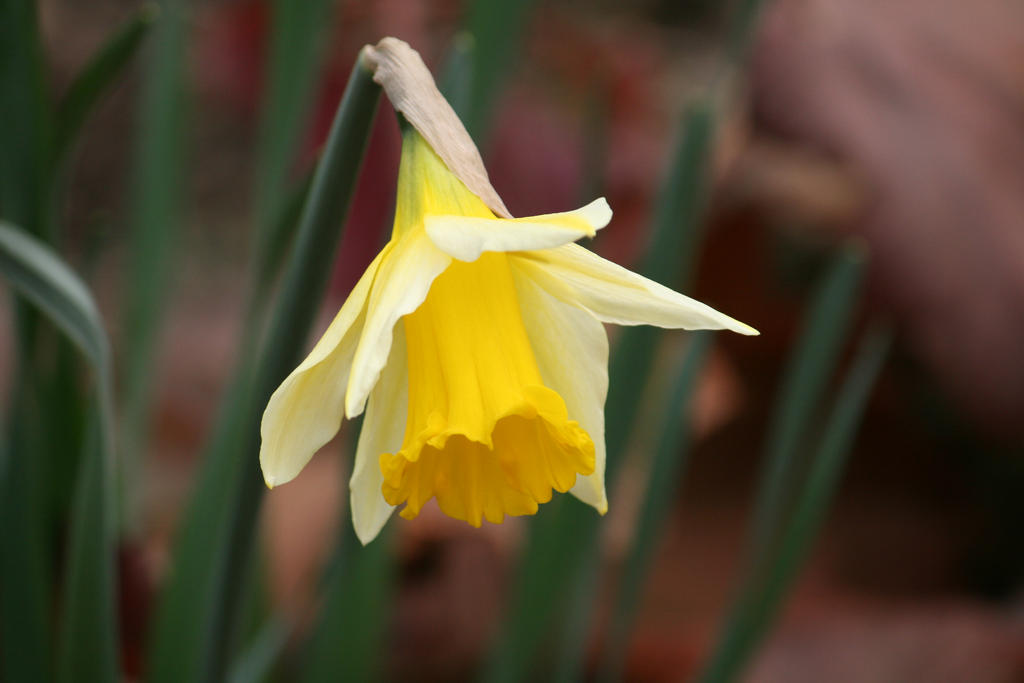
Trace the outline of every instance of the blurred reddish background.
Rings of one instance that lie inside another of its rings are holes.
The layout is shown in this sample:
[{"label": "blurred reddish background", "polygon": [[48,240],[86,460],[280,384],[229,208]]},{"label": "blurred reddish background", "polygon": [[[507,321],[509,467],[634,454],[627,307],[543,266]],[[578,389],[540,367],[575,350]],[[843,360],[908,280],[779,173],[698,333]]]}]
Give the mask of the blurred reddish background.
[{"label": "blurred reddish background", "polygon": [[[629,659],[629,680],[676,680],[699,666],[731,596],[768,414],[814,273],[831,244],[852,236],[868,244],[871,261],[864,313],[892,319],[899,343],[869,409],[837,504],[785,614],[749,674],[755,681],[1024,681],[1024,546],[1019,535],[1024,516],[1024,24],[1024,6],[1014,1],[775,0],[765,6],[745,73],[724,69],[730,6],[650,0],[626,5],[564,1],[537,4],[482,151],[495,185],[514,214],[535,214],[577,206],[589,187],[607,195],[616,217],[595,248],[627,265],[642,253],[651,210],[686,103],[721,77],[729,79],[717,138],[709,226],[693,295],[763,331],[758,341],[721,337],[698,394],[698,448],[646,592]],[[230,362],[241,311],[253,144],[258,118],[270,11],[262,1],[195,3],[191,17],[189,183],[174,303],[165,335],[139,550],[126,553],[128,630],[143,617]],[[414,523],[397,521],[402,582],[390,640],[390,677],[402,680],[462,680],[471,674],[494,633],[522,529],[515,523],[478,530],[426,513]],[[360,46],[390,34],[407,40],[437,73],[465,15],[462,1],[362,0],[337,4],[296,175],[312,162]],[[337,443],[294,483],[269,495],[265,514],[274,599],[291,615],[309,615],[314,581],[340,515],[345,463]],[[101,295],[116,292],[120,244],[115,226],[123,210],[128,163],[125,129],[132,121],[137,77],[118,91],[89,125],[72,180],[68,221],[75,235],[103,229],[109,249],[98,267]],[[384,239],[391,215],[399,144],[394,115],[382,105],[338,262],[330,305],[337,306]],[[57,74],[68,78],[134,1],[42,2],[45,35]],[[627,471],[606,524],[608,565],[615,574],[641,474]],[[597,131],[607,137],[596,156],[585,141]]]}]

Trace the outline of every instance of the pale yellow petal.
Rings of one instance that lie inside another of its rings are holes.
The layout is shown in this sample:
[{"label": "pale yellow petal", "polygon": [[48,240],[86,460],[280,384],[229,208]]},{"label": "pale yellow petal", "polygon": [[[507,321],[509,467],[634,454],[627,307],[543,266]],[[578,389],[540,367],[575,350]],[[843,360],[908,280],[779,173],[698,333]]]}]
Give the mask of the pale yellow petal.
[{"label": "pale yellow petal", "polygon": [[600,198],[575,211],[512,219],[486,218],[461,215],[427,215],[425,219],[426,232],[437,247],[458,260],[469,262],[475,261],[484,252],[490,251],[503,252],[545,249],[566,244],[584,237],[591,237],[610,222],[612,213],[605,199]]},{"label": "pale yellow petal", "polygon": [[350,481],[350,492],[352,520],[357,537],[365,545],[376,537],[395,508],[384,499],[382,492],[383,478],[378,459],[382,453],[393,453],[401,449],[406,425],[408,397],[408,372],[403,325],[397,325],[388,361],[368,399]]},{"label": "pale yellow petal", "polygon": [[604,327],[591,313],[553,297],[529,276],[530,270],[519,267],[525,260],[512,257],[514,279],[521,304],[523,320],[545,385],[557,392],[564,400],[570,419],[577,421],[590,437],[595,446],[595,466],[593,474],[578,477],[571,491],[578,498],[604,514],[608,508],[604,479],[606,455],[604,436],[604,406],[608,385],[608,342]]},{"label": "pale yellow petal", "polygon": [[416,310],[423,302],[434,280],[451,262],[451,258],[438,249],[420,228],[405,233],[396,241],[391,242],[392,247],[380,266],[378,275],[368,301],[367,316],[352,363],[345,400],[345,412],[350,419],[362,413],[368,395],[376,383],[389,355],[395,325],[401,317]]},{"label": "pale yellow petal", "polygon": [[282,383],[270,398],[262,419],[260,461],[266,483],[270,488],[293,479],[318,450],[337,433],[343,416],[345,388],[357,342],[364,323],[367,299],[380,265],[386,258],[389,248],[385,248],[374,260],[364,273],[327,330],[307,357]]},{"label": "pale yellow petal", "polygon": [[554,296],[589,310],[601,321],[623,325],[647,324],[665,328],[691,329],[726,329],[745,335],[757,335],[757,330],[715,310],[707,305],[678,293],[600,257],[579,245],[570,244],[551,249],[533,251],[521,255],[524,266],[538,283]]}]

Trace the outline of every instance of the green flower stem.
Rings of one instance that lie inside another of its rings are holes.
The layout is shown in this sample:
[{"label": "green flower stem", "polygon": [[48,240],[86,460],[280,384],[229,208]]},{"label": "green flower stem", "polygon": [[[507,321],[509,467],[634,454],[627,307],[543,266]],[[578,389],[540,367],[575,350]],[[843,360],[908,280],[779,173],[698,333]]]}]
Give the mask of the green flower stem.
[{"label": "green flower stem", "polygon": [[204,659],[203,680],[222,681],[227,670],[228,654],[233,644],[240,593],[245,567],[249,564],[258,510],[265,489],[256,456],[259,449],[259,424],[264,407],[275,389],[299,362],[326,287],[364,153],[380,92],[361,60],[354,68],[315,174],[308,199],[300,221],[294,247],[284,273],[281,291],[270,319],[268,334],[245,419],[250,428],[244,433],[243,462],[236,481],[229,482],[232,500],[227,534],[215,574],[214,599],[208,622],[208,647]]},{"label": "green flower stem", "polygon": [[284,241],[290,234],[291,225],[278,219],[286,212],[289,201],[289,175],[295,160],[296,143],[304,129],[318,71],[317,67],[333,4],[328,0],[275,0],[272,4],[271,38],[267,69],[267,85],[262,107],[257,152],[254,199],[254,213],[257,229],[253,246],[254,262],[253,274],[256,279],[249,291],[261,289],[267,272],[276,272],[275,261],[285,249]]},{"label": "green flower stem", "polygon": [[337,556],[325,578],[324,604],[306,652],[302,680],[306,683],[329,683],[335,681],[370,681],[379,679],[384,660],[380,643],[392,613],[389,609],[395,570],[392,555],[391,528],[386,526],[372,543],[362,546],[355,534],[347,514],[343,520]]},{"label": "green flower stem", "polygon": [[[691,105],[683,119],[681,135],[671,169],[657,201],[652,243],[645,258],[642,271],[648,278],[686,290],[692,277],[703,236],[703,216],[706,207],[710,152],[714,131],[714,112],[709,100],[699,100]],[[607,487],[612,488],[625,457],[637,418],[639,403],[635,397],[643,395],[652,369],[655,349],[664,331],[650,326],[624,328],[609,367],[610,384],[606,407]],[[586,642],[595,602],[593,593],[576,592],[567,609],[567,627],[564,631],[558,666],[562,681],[577,681],[582,674]],[[598,566],[600,556],[597,529],[598,519],[591,516],[589,522],[596,529],[587,535],[588,543],[581,566]]]},{"label": "green flower stem", "polygon": [[604,647],[603,665],[600,670],[600,680],[611,682],[621,679],[636,610],[665,520],[680,485],[680,477],[688,463],[690,451],[691,425],[686,415],[699,375],[711,346],[714,333],[703,331],[692,334],[682,367],[676,377],[667,399],[661,422],[660,435],[653,457],[632,542],[627,553]]},{"label": "green flower stem", "polygon": [[870,394],[888,353],[891,338],[888,330],[876,326],[863,336],[852,366],[845,379],[825,425],[805,484],[796,495],[794,508],[782,532],[777,549],[758,572],[751,575],[745,585],[701,680],[705,683],[728,683],[738,678],[781,608],[785,596],[797,575],[824,520],[837,487]]},{"label": "green flower stem", "polygon": [[812,302],[799,340],[791,355],[777,402],[768,437],[761,482],[759,486],[753,516],[754,530],[749,557],[758,558],[775,540],[773,536],[781,527],[779,521],[787,515],[787,501],[791,501],[800,478],[806,473],[808,453],[805,444],[812,422],[824,396],[829,378],[833,376],[841,348],[846,340],[863,275],[865,257],[860,247],[851,245],[840,250],[826,272]]},{"label": "green flower stem", "polygon": [[[38,343],[40,318],[33,309],[16,303],[17,354],[4,430],[0,467],[0,530],[8,546],[19,551],[0,553],[0,680],[45,680],[51,675],[52,655],[49,637],[52,619],[52,572],[51,531],[46,524],[47,481],[44,476],[50,449],[36,425],[43,414],[38,372],[43,365]],[[48,236],[46,200],[48,183],[45,162],[48,157],[52,123],[35,0],[0,0],[0,111],[4,120],[0,130],[0,217],[34,235]]]}]

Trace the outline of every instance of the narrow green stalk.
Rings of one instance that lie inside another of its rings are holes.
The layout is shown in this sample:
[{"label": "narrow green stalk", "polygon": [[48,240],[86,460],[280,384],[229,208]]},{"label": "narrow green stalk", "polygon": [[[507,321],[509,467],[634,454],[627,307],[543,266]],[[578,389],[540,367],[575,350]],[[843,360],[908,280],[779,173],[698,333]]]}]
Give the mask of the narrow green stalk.
[{"label": "narrow green stalk", "polygon": [[390,613],[389,597],[394,579],[394,567],[391,557],[392,550],[391,535],[388,527],[369,545],[363,546],[356,537],[350,520],[346,514],[342,521],[341,538],[338,543],[338,555],[327,577],[324,604],[304,659],[302,680],[306,683],[327,683],[341,680],[370,681],[379,679],[383,673],[381,666],[386,660],[381,646]]},{"label": "narrow green stalk", "polygon": [[121,681],[117,603],[116,534],[114,472],[109,416],[113,410],[108,381],[102,381],[98,391],[97,404],[104,407],[95,410],[90,437],[86,439],[84,454],[80,457],[70,522],[67,569],[64,585],[65,604],[58,650],[58,680],[67,683],[86,680],[98,683]]},{"label": "narrow green stalk", "polygon": [[38,401],[29,364],[19,363],[12,385],[11,406],[6,416],[3,462],[0,466],[0,497],[3,513],[0,517],[0,531],[8,548],[18,548],[18,552],[0,552],[0,679],[12,681],[50,680],[52,661],[50,638],[51,620],[51,568],[41,502],[39,458],[33,456],[40,451],[34,442]]},{"label": "narrow green stalk", "polygon": [[183,0],[161,0],[153,38],[149,43],[141,96],[130,215],[130,257],[125,300],[123,385],[121,409],[124,443],[123,504],[127,512],[122,519],[129,523],[138,517],[131,512],[138,505],[131,482],[142,462],[147,439],[151,384],[157,342],[175,262],[175,245],[182,221],[181,200],[184,157],[184,54],[186,33]]},{"label": "narrow green stalk", "polygon": [[739,677],[782,606],[786,595],[806,557],[825,518],[856,436],[857,430],[873,386],[887,356],[891,337],[887,330],[876,327],[862,337],[856,356],[839,392],[823,430],[807,480],[795,497],[795,506],[783,529],[777,549],[758,572],[751,575],[746,582],[721,638],[700,680],[704,683],[730,683]]},{"label": "narrow green stalk", "polygon": [[[206,447],[209,462],[232,462],[237,460],[243,432],[248,426],[244,419],[246,399],[251,393],[259,345],[272,292],[309,193],[313,172],[307,172],[294,188],[289,188],[288,178],[295,155],[295,147],[303,132],[314,87],[323,29],[329,22],[331,4],[323,0],[296,3],[289,0],[277,0],[273,5],[271,45],[266,70],[268,76],[263,102],[257,152],[254,199],[255,238],[251,247],[250,282],[232,380],[223,395],[213,434]],[[195,500],[220,498],[219,484],[230,476],[211,466],[202,472]]]},{"label": "narrow green stalk", "polygon": [[49,86],[46,80],[39,31],[36,3],[32,0],[0,0],[0,109],[3,113],[3,124],[0,128],[0,209],[0,218],[20,226],[33,235],[48,237],[46,202],[48,191],[47,163],[51,146],[52,112],[47,95]]},{"label": "narrow green stalk", "polygon": [[461,118],[470,105],[470,96],[472,84],[472,72],[474,65],[475,39],[470,33],[462,32],[454,37],[438,82],[439,89],[454,110]]},{"label": "narrow green stalk", "polygon": [[263,486],[255,456],[258,449],[259,417],[271,392],[299,360],[308,330],[321,300],[352,193],[380,91],[360,65],[354,69],[310,188],[269,328],[271,336],[257,364],[253,355],[252,366],[259,369],[254,377],[249,371],[250,363],[243,359],[229,392],[238,398],[219,419],[218,432],[224,439],[215,437],[175,548],[173,572],[161,598],[150,654],[148,680],[171,683],[183,680],[222,680],[234,643],[244,568],[249,561],[252,537]]},{"label": "narrow green stalk", "polygon": [[691,286],[696,263],[704,238],[704,220],[710,187],[710,160],[715,131],[715,111],[710,99],[702,98],[688,105],[680,123],[680,135],[675,148],[675,157],[656,201],[651,242],[642,265],[644,275],[664,284],[686,290]]},{"label": "narrow green stalk", "polygon": [[464,109],[458,110],[461,118],[469,133],[478,143],[486,139],[499,89],[523,42],[522,37],[535,0],[475,0],[470,8],[467,27],[472,39],[472,64],[469,70],[470,83]]},{"label": "narrow green stalk", "polygon": [[[90,292],[69,267],[41,241],[8,224],[0,223],[0,274],[80,348],[93,367],[95,392],[93,429],[79,464],[69,536],[61,635],[57,655],[58,680],[118,681],[116,600],[115,535],[113,485],[113,412],[110,349],[106,332]],[[12,644],[35,648],[28,652],[6,651],[7,673],[40,675],[41,679],[11,678],[15,680],[49,680],[49,667],[35,659],[47,648],[48,629],[30,612],[48,574],[31,563],[39,556],[31,550],[41,539],[22,536],[34,528],[28,524],[23,528],[5,528],[5,539],[21,551],[4,554],[4,586],[17,586],[17,591],[4,591],[4,608],[26,608],[14,621],[13,614],[4,613],[4,646]],[[30,504],[33,491],[12,490],[14,518],[6,521],[24,522],[37,506]],[[24,458],[17,457],[2,464],[5,471],[25,465]],[[8,629],[16,624],[20,629],[32,629],[29,638]],[[15,570],[36,569],[36,576],[15,574]],[[16,577],[20,583],[6,583]]]},{"label": "narrow green stalk", "polygon": [[73,341],[100,372],[110,373],[110,358],[109,345],[103,324],[91,295],[78,276],[43,242],[15,226],[0,220],[0,272],[18,292],[43,312]]},{"label": "narrow green stalk", "polygon": [[[275,255],[266,262],[248,294],[240,337],[237,347],[238,354],[231,379],[222,396],[217,418],[214,423],[213,433],[206,444],[204,462],[225,464],[237,461],[239,445],[242,441],[243,420],[247,398],[253,391],[252,383],[258,359],[259,343],[264,327],[264,313],[272,291],[309,194],[312,177],[310,172],[288,199],[273,231],[282,241],[271,250]],[[202,469],[193,499],[192,509],[196,512],[195,520],[189,524],[190,529],[198,525],[209,529],[211,519],[218,516],[210,507],[224,509],[221,483],[230,477],[220,468],[211,465]],[[202,533],[197,530],[186,535]]]},{"label": "narrow green stalk", "polygon": [[94,392],[85,379],[79,350],[66,338],[50,327],[46,333],[48,347],[39,359],[40,366],[49,366],[49,372],[32,372],[42,398],[43,414],[35,418],[43,421],[44,425],[61,424],[60,430],[48,429],[44,439],[48,457],[40,459],[40,464],[45,470],[42,474],[46,482],[44,495],[49,495],[46,502],[45,527],[59,532],[66,527],[84,443],[89,432]]},{"label": "narrow green stalk", "polygon": [[591,605],[600,588],[600,580],[603,574],[603,568],[599,562],[588,562],[582,564],[577,573],[566,604],[570,607],[566,614],[564,629],[565,636],[556,660],[552,681],[570,683],[578,681],[586,659],[590,635],[594,630],[594,624]]},{"label": "narrow green stalk", "polygon": [[807,468],[805,442],[829,380],[833,374],[852,319],[862,277],[865,257],[860,248],[850,245],[840,250],[826,272],[812,302],[798,342],[790,357],[769,431],[762,474],[753,515],[754,528],[750,552],[751,558],[758,558],[773,541],[773,531],[780,528],[780,520],[788,514],[786,507]]},{"label": "narrow green stalk", "polygon": [[690,450],[691,426],[686,415],[696,383],[711,345],[713,334],[705,331],[693,334],[682,366],[675,379],[667,400],[661,423],[659,440],[655,449],[631,545],[627,553],[608,632],[604,644],[600,680],[609,682],[621,680],[636,610],[665,520],[680,484],[679,480],[688,463]]},{"label": "narrow green stalk", "polygon": [[284,201],[267,235],[268,241],[263,254],[258,260],[254,268],[243,320],[241,344],[255,347],[263,329],[268,308],[286,257],[289,252],[304,207],[308,197],[313,177],[313,171],[309,170],[296,184]]},{"label": "narrow green stalk", "polygon": [[116,31],[92,57],[89,62],[75,78],[59,105],[57,112],[53,146],[51,152],[52,164],[57,165],[66,155],[79,133],[83,124],[105,92],[111,88],[138,50],[144,38],[159,15],[159,7],[154,4],[146,4],[130,19]]},{"label": "narrow green stalk", "polygon": [[[692,277],[697,255],[703,239],[702,223],[706,205],[710,153],[714,128],[713,111],[709,102],[701,100],[691,105],[683,119],[682,132],[673,164],[657,201],[653,237],[642,267],[643,274],[654,280],[686,289]],[[609,364],[610,385],[606,407],[607,486],[612,489],[628,448],[640,402],[635,399],[644,393],[651,371],[657,343],[663,333],[655,327],[642,326],[625,328]],[[582,676],[584,644],[589,632],[578,627],[590,623],[595,601],[592,594],[576,593],[578,600],[568,605],[568,626],[577,625],[576,630],[565,629],[559,667],[568,682]],[[582,565],[596,565],[600,558],[596,529],[586,549]],[[589,523],[597,526],[599,521],[592,517]]]},{"label": "narrow green stalk", "polygon": [[[11,135],[0,144],[5,151],[0,162],[0,212],[54,244],[60,240],[51,206],[58,207],[60,176],[58,164],[94,104],[115,79],[138,45],[150,18],[145,10],[104,45],[74,82],[56,112],[47,99],[33,3],[7,1],[1,9],[0,31],[11,30],[13,34],[0,36],[6,54],[0,61],[0,81],[10,88],[0,86],[0,110],[5,112],[4,132]],[[25,485],[32,495],[30,506],[43,506],[43,510],[31,513],[42,526],[34,533],[45,547],[53,530],[62,528],[78,470],[82,440],[85,436],[89,398],[82,386],[76,351],[49,326],[40,326],[35,311],[19,309],[20,365],[31,369],[34,399],[15,398],[13,402],[38,407],[38,414],[23,413],[20,421],[46,422],[35,429],[31,447],[26,441],[16,449],[35,461],[24,471],[39,480]],[[49,424],[62,424],[61,430],[48,429]],[[41,577],[49,573],[48,568],[41,568]]]},{"label": "narrow green stalk", "polygon": [[299,226],[294,246],[283,276],[282,287],[269,323],[268,336],[254,384],[255,390],[247,404],[245,420],[248,425],[240,453],[245,458],[235,480],[227,482],[226,492],[231,502],[227,532],[215,570],[213,600],[206,621],[207,644],[203,658],[202,679],[214,682],[223,679],[236,630],[241,580],[251,555],[257,513],[265,489],[257,460],[260,416],[271,394],[300,360],[307,338],[325,290],[364,153],[380,92],[361,60],[354,68],[317,170]]},{"label": "narrow green stalk", "polygon": [[260,628],[253,640],[235,662],[227,679],[227,683],[259,683],[268,680],[278,658],[285,648],[291,629],[290,624],[277,618],[272,618]]},{"label": "narrow green stalk", "polygon": [[151,660],[149,671],[155,680],[172,681],[190,666],[198,666],[199,632],[184,625],[198,619],[202,604],[212,600],[213,574],[217,553],[225,535],[230,504],[225,492],[226,482],[235,481],[241,466],[245,431],[251,427],[248,417],[249,402],[254,389],[254,376],[258,363],[259,340],[264,327],[266,304],[308,198],[313,176],[311,172],[288,198],[272,234],[281,242],[273,244],[248,296],[234,371],[222,399],[212,436],[206,445],[202,467],[175,544],[175,571],[161,597],[151,641]]},{"label": "narrow green stalk", "polygon": [[[48,484],[44,476],[50,451],[37,424],[45,413],[39,378],[42,366],[38,344],[39,318],[36,312],[16,302],[16,363],[4,426],[3,461],[0,465],[0,530],[8,547],[19,551],[0,553],[0,678],[7,680],[47,680],[51,674],[52,658],[50,636],[52,608],[52,531],[47,525]],[[0,111],[4,120],[0,130],[0,219],[19,225],[32,235],[47,236],[49,231],[46,202],[48,184],[45,161],[48,157],[52,123],[35,0],[0,0]]]},{"label": "narrow green stalk", "polygon": [[[204,460],[175,550],[181,578],[172,585],[181,587],[200,582],[199,576],[209,570],[228,508],[222,490],[224,482],[234,479],[245,422],[246,399],[252,392],[253,375],[268,302],[307,197],[313,173],[307,173],[295,189],[285,192],[283,186],[292,147],[300,129],[305,107],[301,101],[279,106],[281,99],[307,99],[312,86],[311,75],[315,52],[311,47],[315,42],[300,34],[310,18],[322,18],[320,4],[278,2],[274,11],[286,16],[287,21],[275,22],[269,69],[271,74],[261,128],[256,197],[257,236],[253,247],[256,254],[232,378],[223,394],[213,432],[204,449]],[[175,616],[182,599],[175,588],[167,593],[168,605],[159,611],[156,642],[169,643],[176,641],[170,630],[181,628]],[[174,646],[157,647],[160,657],[173,655]],[[282,195],[283,199],[272,218],[266,217]]]},{"label": "narrow green stalk", "polygon": [[530,523],[530,532],[511,593],[512,597],[502,630],[483,677],[489,683],[512,683],[531,679],[544,644],[549,643],[563,621],[563,615],[585,565],[583,561],[596,540],[598,525],[593,518],[598,517],[593,509],[568,496],[561,496],[544,505]]},{"label": "narrow green stalk", "polygon": [[301,3],[290,0],[276,0],[272,3],[270,49],[266,67],[267,81],[263,100],[257,148],[254,187],[254,214],[257,230],[253,246],[255,287],[259,287],[266,272],[274,270],[273,263],[283,251],[282,243],[289,233],[279,218],[286,210],[289,199],[289,177],[295,161],[296,144],[304,130],[318,72],[317,64],[327,27],[330,22],[332,3],[328,0],[307,0]]},{"label": "narrow green stalk", "polygon": [[742,668],[767,622],[761,612],[766,596],[765,579],[778,571],[801,504],[813,484],[816,468],[821,467],[821,451],[817,452],[817,461],[808,444],[814,418],[822,402],[828,380],[832,376],[855,309],[865,258],[858,248],[848,247],[839,251],[821,281],[818,291],[809,306],[804,328],[790,357],[766,444],[766,454],[751,521],[751,536],[744,581],[703,678],[714,683],[732,681]]},{"label": "narrow green stalk", "polygon": [[740,0],[732,25],[728,45],[728,55],[733,63],[742,63],[747,59],[764,0]]}]

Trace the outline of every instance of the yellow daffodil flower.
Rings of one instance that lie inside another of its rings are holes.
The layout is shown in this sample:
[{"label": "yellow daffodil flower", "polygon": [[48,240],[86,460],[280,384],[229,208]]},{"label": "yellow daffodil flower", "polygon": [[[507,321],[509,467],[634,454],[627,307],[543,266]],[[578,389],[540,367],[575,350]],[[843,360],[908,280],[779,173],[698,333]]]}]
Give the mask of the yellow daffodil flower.
[{"label": "yellow daffodil flower", "polygon": [[604,514],[608,507],[604,483],[604,401],[606,396],[608,344],[603,323],[690,329],[728,329],[747,335],[757,331],[704,305],[605,260],[573,242],[593,235],[610,221],[612,213],[604,198],[571,212],[512,219],[490,185],[476,149],[437,91],[417,54],[402,42],[388,38],[362,55],[396,107],[411,123],[403,137],[394,225],[390,241],[369,266],[314,349],[273,394],[262,420],[261,464],[268,487],[287,482],[336,434],[342,418],[365,414],[350,484],[352,515],[356,533],[364,544],[375,537],[395,507],[403,504],[401,516],[413,519],[432,498],[444,513],[479,527],[483,519],[498,524],[507,515],[532,514],[557,491],[569,491]]}]

